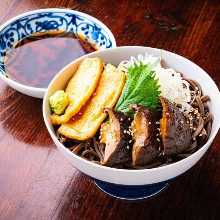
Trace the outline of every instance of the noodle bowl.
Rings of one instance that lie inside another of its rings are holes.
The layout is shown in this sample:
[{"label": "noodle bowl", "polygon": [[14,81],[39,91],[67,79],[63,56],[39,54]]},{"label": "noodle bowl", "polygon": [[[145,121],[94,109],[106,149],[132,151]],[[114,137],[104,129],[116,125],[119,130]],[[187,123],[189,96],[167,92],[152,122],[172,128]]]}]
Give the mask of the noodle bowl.
[{"label": "noodle bowl", "polygon": [[[84,148],[82,156],[86,158],[89,154],[93,156],[92,160],[96,161],[103,156],[103,148],[94,144],[86,146],[79,145],[70,149],[76,152],[73,153],[62,144],[58,139],[49,118],[50,112],[48,101],[49,97],[58,89],[63,89],[70,78],[73,70],[86,57],[101,57],[106,62],[112,63],[116,65],[122,60],[127,60],[130,56],[134,56],[147,52],[156,56],[160,56],[161,50],[152,48],[140,47],[121,47],[105,51],[96,52],[78,59],[63,69],[52,81],[44,98],[43,109],[45,123],[52,138],[58,148],[71,163],[74,166],[88,175],[98,179],[112,183],[128,185],[139,185],[156,183],[170,179],[183,173],[195,164],[205,153],[211,144],[218,131],[220,123],[220,113],[218,109],[220,105],[220,98],[219,91],[212,79],[200,68],[196,65],[188,60],[182,57],[167,51],[162,51],[162,58],[168,66],[183,73],[187,80],[191,79],[194,81],[189,81],[192,93],[195,93],[195,97],[192,97],[192,104],[197,108],[199,113],[205,114],[205,117],[201,118],[193,122],[196,127],[194,134],[196,140],[205,129],[206,133],[210,135],[206,143],[198,147],[194,144],[189,148],[190,152],[185,152],[173,161],[168,160],[163,164],[155,164],[156,168],[146,169],[140,169],[136,170],[106,167],[84,159],[75,154],[80,152]],[[205,103],[209,98],[210,96],[211,102],[207,107]],[[200,86],[196,84],[195,79],[201,86],[203,90],[201,93]],[[211,114],[208,113],[208,109],[213,115],[213,122]],[[196,93],[196,87],[198,87],[198,92]],[[95,143],[96,139],[91,141]]]}]

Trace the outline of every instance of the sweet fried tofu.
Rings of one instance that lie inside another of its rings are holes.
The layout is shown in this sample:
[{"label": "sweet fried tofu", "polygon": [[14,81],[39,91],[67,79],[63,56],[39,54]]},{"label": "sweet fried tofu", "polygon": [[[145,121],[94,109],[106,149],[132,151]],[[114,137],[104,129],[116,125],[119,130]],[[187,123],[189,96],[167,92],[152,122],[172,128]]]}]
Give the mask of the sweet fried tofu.
[{"label": "sweet fried tofu", "polygon": [[97,86],[103,69],[103,65],[104,65],[101,59],[99,58],[87,58],[82,61],[77,70],[69,82],[65,91],[68,96],[70,102],[63,115],[57,115],[55,114],[51,115],[51,120],[53,124],[62,124],[68,122],[73,116],[79,112],[82,107],[88,100],[91,96],[95,90]]},{"label": "sweet fried tofu", "polygon": [[61,126],[58,130],[59,133],[67,137],[78,140],[87,140],[95,135],[101,124],[105,119],[107,114],[102,111],[106,108],[112,108],[117,101],[121,93],[124,86],[125,80],[125,73],[120,71],[114,66],[110,64],[107,64],[102,74],[98,85],[96,90],[94,94],[83,109],[80,116],[73,119],[66,123],[61,125]]}]

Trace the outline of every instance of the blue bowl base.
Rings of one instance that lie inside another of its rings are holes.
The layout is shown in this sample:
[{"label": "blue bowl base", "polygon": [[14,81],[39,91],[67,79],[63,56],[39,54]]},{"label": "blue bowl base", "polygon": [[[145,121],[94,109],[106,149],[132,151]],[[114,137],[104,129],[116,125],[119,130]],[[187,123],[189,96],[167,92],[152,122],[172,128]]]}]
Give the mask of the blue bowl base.
[{"label": "blue bowl base", "polygon": [[109,183],[98,180],[94,180],[95,183],[98,188],[105,193],[113,197],[126,200],[137,200],[149,198],[157,195],[168,187],[170,185],[166,182],[164,182],[148,185],[137,185],[133,186],[125,185],[121,185]]}]

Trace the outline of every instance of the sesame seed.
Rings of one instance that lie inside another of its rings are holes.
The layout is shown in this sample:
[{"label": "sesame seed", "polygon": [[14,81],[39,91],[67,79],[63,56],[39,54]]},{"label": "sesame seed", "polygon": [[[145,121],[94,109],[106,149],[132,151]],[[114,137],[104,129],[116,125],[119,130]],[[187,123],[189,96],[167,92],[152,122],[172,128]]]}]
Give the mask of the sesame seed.
[{"label": "sesame seed", "polygon": [[148,123],[151,124],[150,120]]},{"label": "sesame seed", "polygon": [[132,140],[129,140],[129,143],[132,143]]},{"label": "sesame seed", "polygon": [[128,120],[130,121],[131,119],[129,116]]},{"label": "sesame seed", "polygon": [[158,121],[156,121],[156,124],[160,124],[160,122]]},{"label": "sesame seed", "polygon": [[160,142],[160,139],[159,138],[155,139],[159,142]]},{"label": "sesame seed", "polygon": [[125,135],[127,132],[126,130],[123,131]]},{"label": "sesame seed", "polygon": [[120,118],[120,121],[123,121],[123,118]]},{"label": "sesame seed", "polygon": [[126,148],[129,149],[129,146],[127,144]]},{"label": "sesame seed", "polygon": [[169,115],[168,111],[167,113],[166,111],[166,115]]}]

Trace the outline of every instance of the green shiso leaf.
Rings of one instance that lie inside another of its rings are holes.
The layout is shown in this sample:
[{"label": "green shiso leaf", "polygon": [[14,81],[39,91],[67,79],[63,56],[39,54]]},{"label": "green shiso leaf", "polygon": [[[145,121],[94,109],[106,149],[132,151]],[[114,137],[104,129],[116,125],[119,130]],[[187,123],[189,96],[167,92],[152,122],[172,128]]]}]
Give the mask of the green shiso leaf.
[{"label": "green shiso leaf", "polygon": [[123,112],[128,115],[133,115],[133,111],[131,108],[131,104],[136,104],[144,106],[151,109],[156,109],[159,105],[160,87],[158,81],[155,76],[155,73],[150,66],[140,63],[139,65],[135,64],[135,65],[128,68],[128,74],[126,83],[121,95],[116,105],[115,110]]}]

